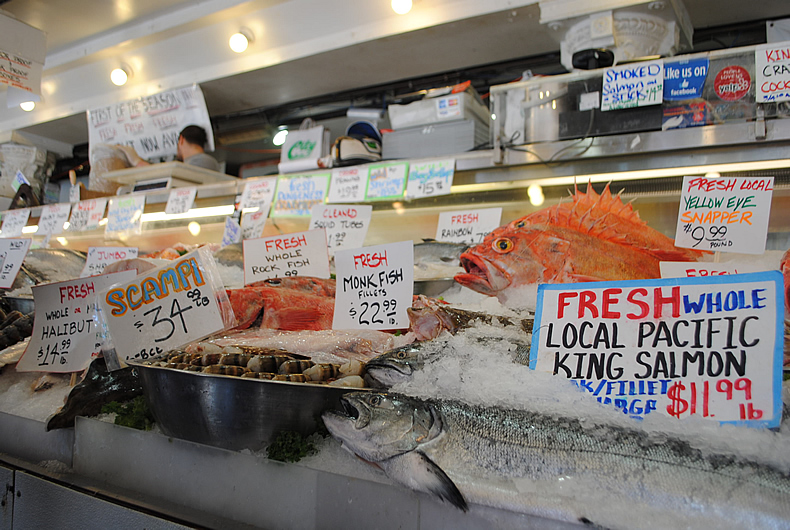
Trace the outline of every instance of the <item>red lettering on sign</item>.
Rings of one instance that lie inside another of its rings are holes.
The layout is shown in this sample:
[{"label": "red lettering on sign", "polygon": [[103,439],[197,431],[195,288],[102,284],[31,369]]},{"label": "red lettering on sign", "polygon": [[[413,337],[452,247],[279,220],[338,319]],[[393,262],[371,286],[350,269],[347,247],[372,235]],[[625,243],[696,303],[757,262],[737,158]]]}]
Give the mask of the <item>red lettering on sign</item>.
[{"label": "red lettering on sign", "polygon": [[388,266],[386,250],[385,252],[365,253],[353,256],[353,258],[355,269],[357,269],[361,266],[363,268],[376,268],[380,266]]}]

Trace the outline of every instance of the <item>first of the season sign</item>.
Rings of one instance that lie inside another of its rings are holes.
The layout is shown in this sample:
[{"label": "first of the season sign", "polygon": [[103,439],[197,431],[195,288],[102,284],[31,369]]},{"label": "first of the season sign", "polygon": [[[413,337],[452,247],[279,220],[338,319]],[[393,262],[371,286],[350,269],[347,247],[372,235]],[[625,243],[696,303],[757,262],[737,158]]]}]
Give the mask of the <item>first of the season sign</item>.
[{"label": "first of the season sign", "polygon": [[721,422],[773,427],[780,423],[783,344],[782,335],[783,319],[782,274],[776,271],[731,276],[587,283],[574,285],[541,285],[538,290],[538,300],[531,351],[531,367],[572,381],[583,391],[604,404],[612,404],[630,416],[640,417],[654,412],[681,418],[696,416]]}]

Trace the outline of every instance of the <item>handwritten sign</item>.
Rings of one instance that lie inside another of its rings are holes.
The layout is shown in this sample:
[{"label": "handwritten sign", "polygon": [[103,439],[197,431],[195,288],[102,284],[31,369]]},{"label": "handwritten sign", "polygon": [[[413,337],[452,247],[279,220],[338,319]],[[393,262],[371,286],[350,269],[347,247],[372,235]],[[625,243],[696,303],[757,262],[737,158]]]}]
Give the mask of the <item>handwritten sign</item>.
[{"label": "handwritten sign", "polygon": [[405,190],[408,174],[408,163],[399,163],[395,164],[379,164],[368,166],[368,180],[365,195],[365,201],[384,200],[391,200],[402,198]]},{"label": "handwritten sign", "polygon": [[287,177],[280,177],[277,182],[277,189],[273,208],[272,217],[303,217],[310,216],[310,211],[315,204],[325,203],[330,177],[328,173],[318,175],[311,175]]},{"label": "handwritten sign", "polygon": [[21,171],[17,170],[14,178],[11,183],[11,186],[16,193],[23,184],[30,186],[30,182],[29,182]]},{"label": "handwritten sign", "polygon": [[64,373],[84,370],[101,351],[101,343],[97,335],[98,329],[93,317],[97,309],[98,293],[116,283],[130,280],[136,276],[135,271],[131,270],[103,276],[47,284],[33,287],[34,302],[37,311],[30,342],[17,365],[17,370],[23,372],[35,371]]},{"label": "handwritten sign", "polygon": [[790,41],[759,46],[755,50],[755,76],[756,98],[757,103],[790,100]]},{"label": "handwritten sign", "polygon": [[777,271],[718,277],[585,283],[570,288],[566,285],[541,285],[538,289],[538,300],[531,353],[531,367],[570,380],[601,403],[614,405],[626,414],[637,417],[657,412],[679,418],[696,416],[721,422],[773,427],[778,426],[781,418],[782,349],[782,275]]},{"label": "handwritten sign", "polygon": [[333,168],[331,178],[329,192],[327,199],[327,203],[362,202],[365,200],[367,169],[359,166],[339,168]]},{"label": "handwritten sign", "polygon": [[229,216],[226,219],[221,245],[223,247],[232,244],[240,242],[242,233],[240,225],[236,220]]},{"label": "handwritten sign", "polygon": [[243,240],[243,246],[245,285],[270,278],[301,276],[311,276],[321,278],[329,278],[330,274],[325,234],[324,230],[309,230],[309,231],[257,239]]},{"label": "handwritten sign", "polygon": [[69,202],[71,203],[75,203],[80,201],[80,186],[78,185],[72,185],[69,189]]},{"label": "handwritten sign", "polygon": [[[41,78],[43,67],[43,55],[35,60],[22,57],[11,50],[19,47],[19,45],[6,40],[4,49],[0,49],[0,60],[3,64],[0,68],[0,83],[23,90],[29,93],[41,94]],[[9,24],[16,26],[24,24],[9,17],[4,23],[4,31],[9,31]],[[11,27],[10,35],[24,35],[31,37],[29,32],[20,33],[16,27]],[[25,51],[37,57],[38,53],[35,48],[27,48]],[[32,36],[32,40],[37,41],[38,36]],[[41,44],[42,53],[46,45]],[[31,96],[27,96],[23,101],[29,100]],[[25,45],[30,45],[26,40]],[[45,39],[42,33],[41,39]]]},{"label": "handwritten sign", "polygon": [[277,177],[269,177],[263,179],[249,182],[245,185],[240,202],[240,209],[259,208],[265,204],[271,204],[276,189]]},{"label": "handwritten sign", "polygon": [[105,236],[133,234],[141,234],[142,218],[145,202],[145,195],[132,195],[130,196],[114,197],[109,200],[108,217],[108,222],[105,229]]},{"label": "handwritten sign", "polygon": [[662,60],[633,63],[606,68],[603,78],[601,110],[606,111],[660,104],[663,102],[663,90],[664,76]]},{"label": "handwritten sign", "polygon": [[705,250],[759,254],[764,252],[769,218],[774,177],[731,177],[721,178],[693,177],[684,177],[675,241],[675,246]]},{"label": "handwritten sign", "polygon": [[328,205],[318,204],[313,207],[310,225],[310,229],[322,229],[326,231],[327,244],[329,251],[332,255],[338,250],[352,248],[357,248],[363,246],[372,215],[372,205]]},{"label": "handwritten sign", "polygon": [[23,230],[27,223],[30,215],[30,209],[26,208],[25,209],[13,210],[3,212],[2,221],[2,237],[17,237],[23,234]]},{"label": "handwritten sign", "polygon": [[121,359],[144,359],[175,348],[225,329],[225,325],[217,298],[216,287],[211,284],[211,277],[218,277],[214,261],[206,246],[182,257],[108,289],[100,293],[100,306],[117,353]]},{"label": "handwritten sign", "polygon": [[138,258],[138,247],[89,247],[85,265],[80,276],[82,278],[93,276],[101,275],[107,265],[123,260]]},{"label": "handwritten sign", "polygon": [[243,214],[241,225],[242,233],[242,239],[254,239],[259,238],[262,236],[266,221],[268,217],[268,213],[270,204],[266,204],[259,211],[250,213]]},{"label": "handwritten sign", "polygon": [[453,181],[455,160],[442,160],[436,161],[413,163],[410,165],[406,194],[409,199],[445,195],[450,194],[450,190]]},{"label": "handwritten sign", "polygon": [[339,251],[335,255],[335,260],[337,275],[337,289],[333,322],[333,329],[390,329],[407,328],[409,324],[407,308],[411,307],[413,292],[413,241],[407,241],[382,245]]},{"label": "handwritten sign", "polygon": [[166,206],[165,211],[166,215],[174,215],[187,213],[192,207],[197,191],[197,186],[191,186],[189,187],[182,187],[171,189]]},{"label": "handwritten sign", "polygon": [[81,201],[72,207],[71,216],[69,222],[69,231],[82,231],[93,230],[98,228],[103,217],[107,202],[107,199],[93,199],[91,200]]},{"label": "handwritten sign", "polygon": [[38,224],[37,234],[58,234],[63,232],[64,226],[68,219],[71,208],[71,204],[67,203],[58,203],[44,206]]},{"label": "handwritten sign", "polygon": [[0,239],[0,288],[5,289],[11,288],[22,264],[31,245],[31,239],[27,238],[21,239]]},{"label": "handwritten sign", "polygon": [[663,261],[659,263],[661,278],[675,278],[719,276],[757,272],[761,272],[767,269],[745,262],[716,263],[702,262],[673,262]]},{"label": "handwritten sign", "polygon": [[446,212],[440,213],[435,240],[442,241],[464,243],[471,245],[480,243],[488,233],[500,226],[501,220],[502,208],[495,208]]}]

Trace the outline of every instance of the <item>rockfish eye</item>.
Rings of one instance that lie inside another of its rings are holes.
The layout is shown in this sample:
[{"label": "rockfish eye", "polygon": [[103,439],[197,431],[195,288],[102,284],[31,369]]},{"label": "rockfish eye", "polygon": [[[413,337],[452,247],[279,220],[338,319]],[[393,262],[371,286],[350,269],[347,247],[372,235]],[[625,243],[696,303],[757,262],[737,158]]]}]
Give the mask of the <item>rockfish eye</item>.
[{"label": "rockfish eye", "polygon": [[525,221],[521,221],[517,223],[516,222],[515,228],[523,228],[526,224],[526,222]]},{"label": "rockfish eye", "polygon": [[510,239],[506,238],[498,238],[493,242],[492,246],[493,250],[499,253],[505,253],[509,252],[513,249],[514,245]]}]

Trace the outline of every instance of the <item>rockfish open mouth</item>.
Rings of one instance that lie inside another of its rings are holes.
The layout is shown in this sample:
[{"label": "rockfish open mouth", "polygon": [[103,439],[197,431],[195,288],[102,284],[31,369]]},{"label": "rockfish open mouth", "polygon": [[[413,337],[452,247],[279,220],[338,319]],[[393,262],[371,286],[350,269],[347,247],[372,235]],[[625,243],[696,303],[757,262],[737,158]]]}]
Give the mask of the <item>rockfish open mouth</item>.
[{"label": "rockfish open mouth", "polygon": [[466,273],[458,274],[454,277],[455,281],[460,284],[473,290],[489,296],[495,296],[497,291],[493,284],[489,271],[491,266],[488,262],[478,257],[471,253],[465,252],[460,257],[460,264],[466,271]]}]

